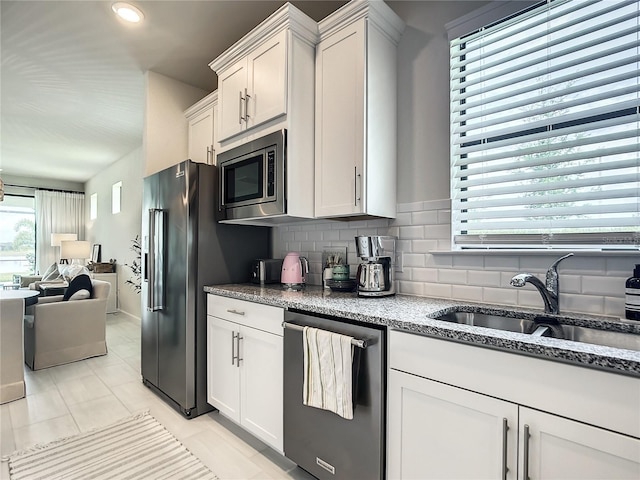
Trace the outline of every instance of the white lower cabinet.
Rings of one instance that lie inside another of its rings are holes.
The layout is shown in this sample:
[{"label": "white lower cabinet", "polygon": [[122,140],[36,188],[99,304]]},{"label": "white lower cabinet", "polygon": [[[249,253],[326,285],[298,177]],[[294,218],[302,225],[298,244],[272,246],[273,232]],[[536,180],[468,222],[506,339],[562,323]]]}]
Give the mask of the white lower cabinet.
[{"label": "white lower cabinet", "polygon": [[520,439],[522,446],[520,456],[520,464],[523,468],[521,478],[542,479],[570,479],[591,480],[640,479],[640,440],[553,415],[526,408],[520,406]]},{"label": "white lower cabinet", "polygon": [[[610,425],[601,409],[631,408],[628,422],[638,422],[638,379],[611,374],[611,385],[601,374],[581,367],[560,366],[576,376],[564,382],[554,369],[555,363],[392,331],[390,338],[390,366],[388,382],[388,479],[486,479],[555,480],[574,479],[589,480],[640,479],[640,440],[637,436],[637,424],[628,426],[633,435],[611,431],[616,413],[612,412]],[[581,421],[564,417],[572,406],[564,404],[576,378],[584,382],[584,391],[575,392],[580,400],[595,409],[592,416],[582,414]],[[516,391],[509,375],[525,377],[531,386]],[[541,406],[549,399],[564,416],[531,408]],[[589,398],[589,391],[602,388],[610,392],[610,402],[600,400],[600,395],[595,393]],[[516,362],[504,362],[504,355],[516,357]],[[443,356],[448,344],[452,346],[451,355]],[[548,381],[539,368],[547,369]],[[517,370],[520,363],[531,368]],[[425,378],[432,372],[436,380]],[[590,382],[603,377],[606,382]],[[469,389],[478,388],[482,394]],[[471,354],[464,355],[466,347]],[[621,400],[616,395],[628,397]]]},{"label": "white lower cabinet", "polygon": [[[517,406],[503,401],[439,383],[402,372],[391,370],[388,378],[389,396],[389,440],[388,444],[389,466],[389,478],[416,479],[515,479],[518,411]],[[507,468],[507,476],[501,476]]]},{"label": "white lower cabinet", "polygon": [[208,302],[207,333],[208,380],[207,384],[208,402],[223,414],[278,451],[283,453],[283,337],[282,333],[283,309],[213,295],[209,295]]}]

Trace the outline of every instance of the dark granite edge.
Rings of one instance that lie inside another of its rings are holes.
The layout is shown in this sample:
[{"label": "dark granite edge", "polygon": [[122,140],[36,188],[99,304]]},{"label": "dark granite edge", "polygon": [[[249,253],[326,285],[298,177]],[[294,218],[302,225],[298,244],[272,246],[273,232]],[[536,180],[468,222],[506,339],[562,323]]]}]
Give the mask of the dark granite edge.
[{"label": "dark granite edge", "polygon": [[[243,300],[290,309],[296,309],[358,321],[383,325],[405,331],[443,339],[556,361],[640,377],[640,352],[542,337],[535,338],[518,333],[444,322],[431,319],[456,309],[474,308],[484,313],[498,313],[507,311],[507,307],[494,305],[401,295],[387,298],[397,304],[414,303],[424,309],[420,319],[400,320],[397,315],[380,312],[381,299],[374,299],[365,305],[372,311],[345,308],[356,301],[353,294],[333,294],[329,297],[323,297],[321,289],[311,289],[307,292],[284,292],[278,288],[261,288],[255,285],[220,285],[203,288],[206,292]],[[640,333],[640,325],[612,322],[607,322],[606,317],[572,313],[571,317],[557,315],[564,322],[599,328],[613,325],[612,330],[635,333]],[[532,319],[541,315],[540,310],[517,308],[518,318]]]}]

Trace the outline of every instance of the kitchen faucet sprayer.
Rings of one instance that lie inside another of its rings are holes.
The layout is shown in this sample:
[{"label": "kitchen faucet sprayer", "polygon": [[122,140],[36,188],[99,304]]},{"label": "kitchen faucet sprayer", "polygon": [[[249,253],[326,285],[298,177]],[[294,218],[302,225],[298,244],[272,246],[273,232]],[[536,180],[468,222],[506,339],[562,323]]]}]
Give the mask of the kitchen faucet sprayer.
[{"label": "kitchen faucet sprayer", "polygon": [[529,273],[522,273],[514,276],[511,280],[510,284],[515,287],[523,287],[526,283],[530,283],[537,288],[541,295],[545,306],[545,313],[559,314],[559,275],[557,269],[558,264],[563,260],[574,255],[572,252],[557,259],[549,268],[546,273],[546,285],[535,276]]}]

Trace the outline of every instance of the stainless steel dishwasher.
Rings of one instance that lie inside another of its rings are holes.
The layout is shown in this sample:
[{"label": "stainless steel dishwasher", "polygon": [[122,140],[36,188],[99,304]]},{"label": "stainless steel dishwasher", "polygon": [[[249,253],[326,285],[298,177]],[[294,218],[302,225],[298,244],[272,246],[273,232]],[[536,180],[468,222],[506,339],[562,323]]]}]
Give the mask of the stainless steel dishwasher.
[{"label": "stainless steel dishwasher", "polygon": [[[285,315],[284,346],[284,455],[319,479],[383,479],[385,470],[385,413],[386,327],[312,315],[305,312],[287,311]],[[354,358],[359,355],[359,365],[354,383],[354,416],[352,420],[347,420],[329,411],[303,405],[303,349],[302,326],[309,326],[347,335],[366,342],[354,350]]]}]

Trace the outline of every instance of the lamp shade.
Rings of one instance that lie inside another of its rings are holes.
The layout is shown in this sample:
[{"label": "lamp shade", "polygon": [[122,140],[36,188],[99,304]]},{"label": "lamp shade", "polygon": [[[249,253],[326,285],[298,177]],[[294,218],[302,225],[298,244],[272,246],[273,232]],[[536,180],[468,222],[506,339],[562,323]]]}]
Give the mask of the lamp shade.
[{"label": "lamp shade", "polygon": [[51,233],[51,246],[60,247],[62,241],[77,241],[77,234],[73,233]]},{"label": "lamp shade", "polygon": [[89,241],[61,241],[61,258],[70,259],[87,259],[91,257],[91,247]]}]

